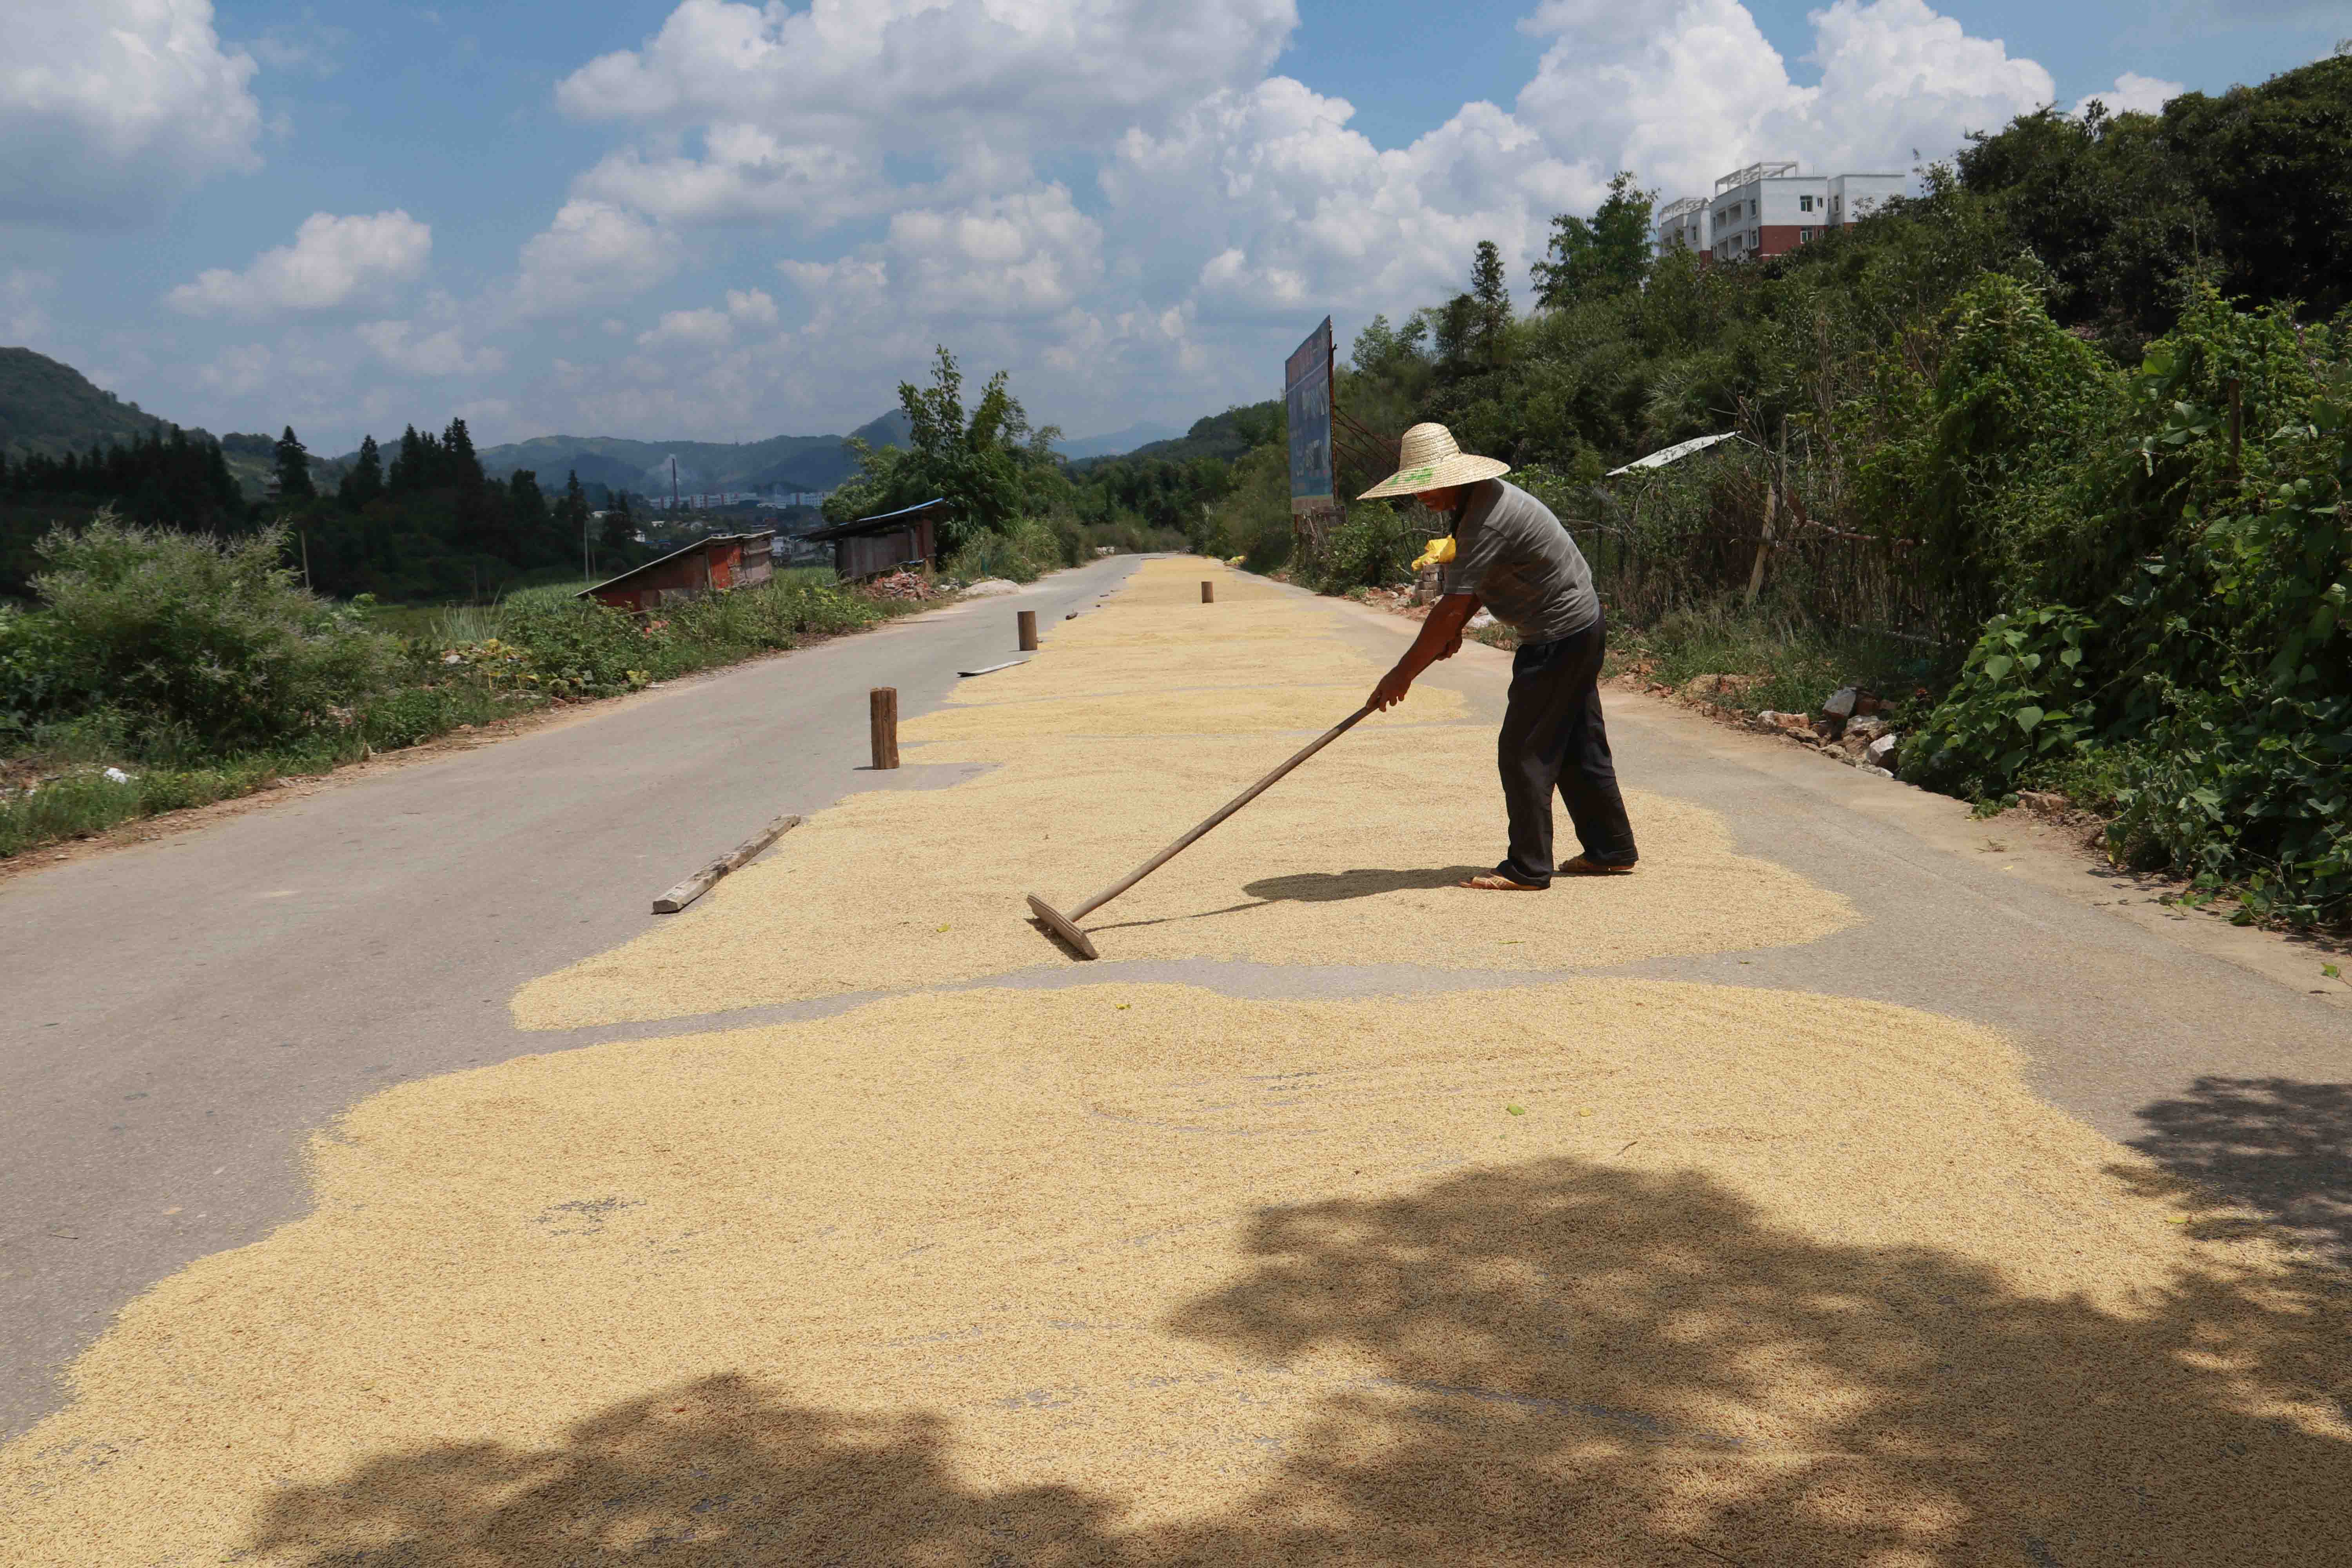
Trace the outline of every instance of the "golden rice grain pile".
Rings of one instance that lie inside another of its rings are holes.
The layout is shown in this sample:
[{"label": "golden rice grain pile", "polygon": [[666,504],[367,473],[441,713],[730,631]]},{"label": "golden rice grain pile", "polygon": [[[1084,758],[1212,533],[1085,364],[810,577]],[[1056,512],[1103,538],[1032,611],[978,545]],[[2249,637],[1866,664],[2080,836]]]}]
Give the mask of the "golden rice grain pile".
[{"label": "golden rice grain pile", "polygon": [[[1150,562],[1110,605],[1066,625],[1030,664],[964,685],[955,704],[905,726],[908,761],[993,763],[992,772],[946,792],[856,795],[816,816],[684,914],[667,918],[635,941],[524,987],[514,1002],[518,1023],[541,1029],[701,1015],[740,1006],[973,978],[1073,961],[1032,927],[1021,895],[1034,891],[1066,910],[1126,872],[1360,703],[1381,670],[1339,637],[1332,612],[1234,574],[1236,603],[1197,604],[1198,563]],[[1769,861],[1738,852],[1723,822],[1702,808],[1638,790],[1628,794],[1645,866],[1639,877],[1560,884],[1538,898],[1463,893],[1451,884],[1499,860],[1507,844],[1489,725],[1441,722],[1464,711],[1458,694],[1425,686],[1402,707],[1364,724],[1087,923],[1104,957],[1545,970],[1812,941],[1852,922],[1848,902]],[[1237,654],[1218,627],[1243,616],[1290,629],[1277,648]],[[1268,683],[1269,671],[1295,669],[1310,684]],[[1160,643],[1169,626],[1190,627],[1188,643]]]},{"label": "golden rice grain pile", "polygon": [[623,1563],[1683,1563],[1706,1551],[1744,1563],[2340,1563],[2352,1465],[2343,1309],[2255,1240],[2208,1237],[2147,1189],[2147,1172],[2027,1092],[2014,1052],[1983,1031],[1892,1006],[1698,985],[1600,981],[1378,1003],[1246,1003],[1189,988],[1108,986],[898,997],[822,1021],[577,1050],[396,1087],[365,1101],[314,1146],[319,1210],[253,1246],[203,1260],[147,1293],[75,1368],[76,1403],[0,1454],[0,1562],[56,1565],[247,1562],[522,1565]]}]

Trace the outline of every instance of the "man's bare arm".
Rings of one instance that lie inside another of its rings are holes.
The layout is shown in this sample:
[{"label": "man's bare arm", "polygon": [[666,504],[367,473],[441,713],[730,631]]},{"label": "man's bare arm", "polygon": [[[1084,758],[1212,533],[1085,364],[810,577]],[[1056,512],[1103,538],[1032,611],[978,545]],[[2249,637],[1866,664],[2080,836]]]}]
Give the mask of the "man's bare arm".
[{"label": "man's bare arm", "polygon": [[1383,710],[1402,700],[1413,680],[1431,664],[1452,656],[1459,648],[1465,626],[1481,605],[1475,595],[1456,594],[1441,596],[1423,622],[1417,637],[1400,660],[1377,684],[1370,700],[1371,706]]}]

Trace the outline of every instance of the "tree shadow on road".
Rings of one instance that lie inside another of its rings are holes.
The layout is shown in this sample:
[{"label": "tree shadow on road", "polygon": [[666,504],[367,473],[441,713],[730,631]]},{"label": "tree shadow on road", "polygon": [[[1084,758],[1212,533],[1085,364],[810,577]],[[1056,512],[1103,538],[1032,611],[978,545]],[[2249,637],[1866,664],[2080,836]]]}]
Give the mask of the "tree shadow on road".
[{"label": "tree shadow on road", "polygon": [[2248,1079],[2210,1076],[2199,1079],[2186,1095],[2148,1105],[2137,1113],[2151,1131],[2130,1142],[2200,1196],[2253,1208],[2304,1245],[2340,1264],[2352,1264],[2352,1084],[2307,1082],[2282,1078]]},{"label": "tree shadow on road", "polygon": [[[1646,1173],[1561,1158],[1444,1178],[1403,1194],[1268,1209],[1255,1218],[1235,1279],[1172,1311],[1162,1330],[1317,1382],[1269,1473],[1239,1502],[1179,1526],[1122,1527],[1119,1498],[1057,1487],[984,1487],[963,1478],[943,1416],[867,1417],[796,1407],[746,1379],[721,1377],[613,1405],[541,1452],[481,1444],[384,1456],[330,1486],[284,1490],[267,1505],[254,1548],[308,1564],[611,1568],[635,1563],[1051,1565],[1383,1563],[1787,1564],[2339,1564],[2352,1467],[2347,1302],[2326,1278],[2277,1279],[2210,1261],[2124,1311],[2020,1290],[1979,1260],[1934,1248],[1842,1246],[1772,1224],[1737,1193],[1698,1173]],[[1138,1430],[1136,1468],[1150,1470],[1167,1434]],[[2117,1223],[2158,1223],[2136,1204]]]}]

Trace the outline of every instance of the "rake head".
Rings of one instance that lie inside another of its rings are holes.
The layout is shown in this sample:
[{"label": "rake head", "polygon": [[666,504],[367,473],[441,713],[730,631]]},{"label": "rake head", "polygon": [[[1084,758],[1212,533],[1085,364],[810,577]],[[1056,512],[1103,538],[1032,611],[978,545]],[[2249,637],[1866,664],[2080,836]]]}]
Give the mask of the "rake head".
[{"label": "rake head", "polygon": [[1062,913],[1034,895],[1029,894],[1026,900],[1037,921],[1048,933],[1059,939],[1085,959],[1095,960],[1099,956],[1090,939]]}]

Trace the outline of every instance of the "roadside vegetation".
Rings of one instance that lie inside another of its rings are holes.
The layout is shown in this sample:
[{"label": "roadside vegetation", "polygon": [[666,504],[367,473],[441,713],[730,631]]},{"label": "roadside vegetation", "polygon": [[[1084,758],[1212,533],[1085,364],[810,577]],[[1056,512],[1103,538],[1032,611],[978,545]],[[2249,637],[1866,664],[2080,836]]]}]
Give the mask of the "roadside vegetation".
[{"label": "roadside vegetation", "polygon": [[0,857],[103,830],[125,820],[247,794],[281,777],[307,774],[560,704],[616,694],[833,634],[856,631],[921,606],[837,585],[830,570],[789,572],[761,586],[695,600],[643,618],[574,599],[572,585],[522,590],[489,605],[388,613],[366,599],[340,605],[302,589],[276,528],[224,540],[145,527],[105,514],[86,528],[54,531],[39,547],[33,608],[0,607]]},{"label": "roadside vegetation", "polygon": [[1183,531],[1125,512],[1087,513],[1080,487],[1051,446],[1063,434],[1056,426],[1033,426],[1002,371],[992,377],[967,410],[961,366],[945,346],[937,350],[929,386],[902,382],[898,391],[909,434],[907,446],[876,447],[854,437],[848,444],[858,463],[858,473],[825,499],[823,513],[829,523],[845,522],[944,498],[953,510],[939,538],[942,574],[967,583],[992,577],[1027,584],[1047,571],[1077,565],[1101,553],[1187,549],[1192,542]]},{"label": "roadside vegetation", "polygon": [[[1924,174],[1925,194],[1770,261],[1710,268],[1649,250],[1653,194],[1623,174],[1596,213],[1556,218],[1532,312],[1516,313],[1495,247],[1478,246],[1462,294],[1360,333],[1336,381],[1338,488],[1351,495],[1391,469],[1397,435],[1417,419],[1445,421],[1467,449],[1501,457],[1572,526],[1594,564],[1622,661],[1663,680],[1738,675],[1738,706],[1806,712],[1848,684],[1886,698],[1900,734],[1899,775],[1993,808],[2028,790],[2056,792],[2104,819],[2116,860],[2234,895],[2242,921],[2352,921],[2352,250],[2335,215],[2352,205],[2352,55],[2217,96],[2183,94],[2158,114],[2027,114]],[[1197,460],[1162,513],[1204,549],[1336,594],[1400,584],[1439,521],[1411,507],[1357,504],[1317,535],[1293,531],[1279,408],[1263,442],[1216,467]],[[1675,443],[1726,433],[1737,437],[1672,465],[1612,478],[1609,470]],[[1095,494],[1144,493],[1139,468],[1092,468]]]}]

